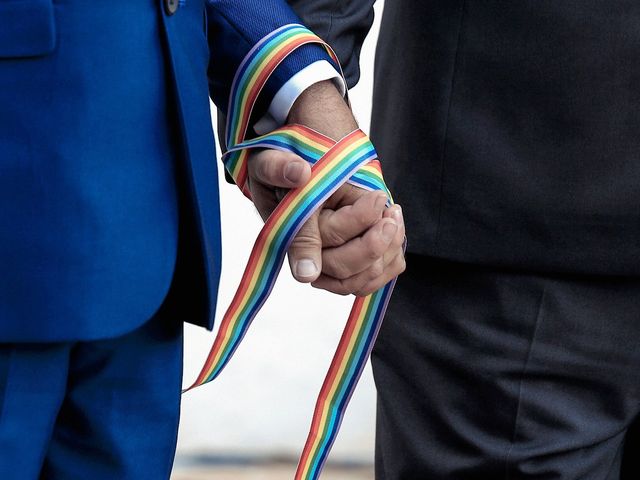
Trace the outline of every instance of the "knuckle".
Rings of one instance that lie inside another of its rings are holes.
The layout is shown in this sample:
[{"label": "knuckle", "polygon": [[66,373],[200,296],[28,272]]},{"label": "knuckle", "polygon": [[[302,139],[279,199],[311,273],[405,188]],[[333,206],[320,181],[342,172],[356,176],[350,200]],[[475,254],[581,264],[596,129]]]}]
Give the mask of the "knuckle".
[{"label": "knuckle", "polygon": [[332,291],[337,294],[344,296],[351,294],[351,289],[349,289],[347,284],[343,281],[339,281]]},{"label": "knuckle", "polygon": [[404,227],[399,227],[398,232],[394,238],[392,242],[393,247],[401,249],[403,244],[404,244],[405,232]]},{"label": "knuckle", "polygon": [[271,162],[268,161],[268,159],[263,157],[260,162],[257,163],[256,168],[256,172],[258,179],[269,179],[271,171]]},{"label": "knuckle", "polygon": [[302,230],[296,235],[292,243],[293,248],[321,248],[322,244],[319,238],[315,235],[313,233]]},{"label": "knuckle", "polygon": [[349,290],[351,294],[355,294],[362,291],[371,281],[365,275],[359,275],[350,282],[350,286]]},{"label": "knuckle", "polygon": [[365,237],[364,244],[364,251],[367,259],[372,261],[378,259],[382,254],[384,250],[384,246],[380,240],[374,235],[370,235]]},{"label": "knuckle", "polygon": [[406,261],[402,260],[400,268],[400,273],[404,273],[406,271],[407,265],[406,266]]},{"label": "knuckle", "polygon": [[320,290],[324,290],[338,295],[346,295],[343,290],[339,283],[334,281],[327,281],[326,279],[323,281],[316,281],[311,283],[312,287]]},{"label": "knuckle", "polygon": [[266,148],[261,152],[264,156],[265,161],[268,163],[272,163],[276,161],[280,158],[281,155],[279,151],[270,148]]},{"label": "knuckle", "polygon": [[360,212],[354,215],[354,222],[357,226],[361,228],[367,226],[371,223],[371,220],[372,214],[366,211],[362,212]]},{"label": "knuckle", "polygon": [[361,285],[356,289],[355,288],[354,294],[359,297],[365,297],[371,294],[378,289],[378,285],[380,284],[380,278],[378,278],[371,280],[366,281],[365,283]]},{"label": "knuckle", "polygon": [[333,225],[329,227],[331,228],[326,229],[325,233],[325,237],[328,243],[335,246],[342,245],[347,242],[345,238],[344,238],[342,233]]},{"label": "knuckle", "polygon": [[372,265],[369,270],[369,279],[372,280],[376,279],[384,274],[384,266],[381,260],[379,260]]},{"label": "knuckle", "polygon": [[333,273],[333,276],[341,280],[345,280],[353,275],[349,267],[343,262],[339,261],[335,261],[329,264],[331,265]]}]

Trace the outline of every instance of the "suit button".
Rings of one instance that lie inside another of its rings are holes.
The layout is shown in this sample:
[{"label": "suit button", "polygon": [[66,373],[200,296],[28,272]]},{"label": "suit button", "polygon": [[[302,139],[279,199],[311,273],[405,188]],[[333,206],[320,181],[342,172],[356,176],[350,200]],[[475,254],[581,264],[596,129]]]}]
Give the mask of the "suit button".
[{"label": "suit button", "polygon": [[171,15],[175,14],[178,9],[179,4],[179,0],[164,0],[164,4],[166,13],[167,15]]}]

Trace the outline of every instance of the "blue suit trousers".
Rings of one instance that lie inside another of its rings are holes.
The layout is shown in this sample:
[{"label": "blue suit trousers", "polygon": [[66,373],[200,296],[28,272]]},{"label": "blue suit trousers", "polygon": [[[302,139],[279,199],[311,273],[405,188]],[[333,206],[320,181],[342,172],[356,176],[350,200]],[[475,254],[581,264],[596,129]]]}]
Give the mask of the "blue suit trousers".
[{"label": "blue suit trousers", "polygon": [[0,344],[0,478],[4,480],[58,479],[153,480],[169,478],[176,446],[182,371],[182,325],[161,311],[140,328],[119,337],[97,341],[38,344]]}]

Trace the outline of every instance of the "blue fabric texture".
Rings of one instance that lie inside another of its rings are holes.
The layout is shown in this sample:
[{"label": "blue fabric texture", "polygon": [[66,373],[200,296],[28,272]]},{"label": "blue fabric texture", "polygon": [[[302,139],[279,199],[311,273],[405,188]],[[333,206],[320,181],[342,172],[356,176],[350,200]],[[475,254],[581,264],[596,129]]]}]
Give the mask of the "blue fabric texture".
[{"label": "blue fabric texture", "polygon": [[[69,342],[45,344],[0,344],[0,476],[4,480],[69,479],[91,478],[97,480],[156,480],[169,478],[176,446],[182,371],[182,325],[160,314],[140,328],[116,338],[86,342]],[[149,372],[162,372],[154,376]]]},{"label": "blue fabric texture", "polygon": [[[274,2],[267,8],[263,3],[243,0],[209,0],[209,40],[213,52],[222,56],[214,56],[209,68],[211,81],[210,86],[211,97],[219,108],[226,114],[229,91],[234,75],[241,60],[232,49],[213,49],[214,45],[240,46],[246,53],[264,36],[285,24],[302,22],[291,10],[285,2]],[[333,60],[327,55],[323,47],[313,44],[303,46],[281,63],[267,82],[255,107],[254,116],[259,119],[265,112],[271,100],[283,84],[296,72],[319,60],[326,60],[334,64]],[[248,28],[239,29],[238,24]],[[231,64],[234,68],[226,68]],[[283,23],[284,18],[289,19]]]},{"label": "blue fabric texture", "polygon": [[[270,30],[299,20],[282,0],[266,0],[258,2],[189,0],[168,16],[161,0],[98,0],[93,2],[41,0],[18,0],[0,5],[0,49],[0,263],[0,342],[70,341],[109,338],[133,330],[153,316],[180,272],[179,279],[188,286],[173,290],[190,293],[183,298],[185,321],[212,328],[220,269],[220,222],[214,140],[210,119],[209,86],[215,100],[224,108],[233,72],[255,42]],[[318,58],[326,58],[322,52],[314,49],[299,53],[281,67],[263,95],[266,104],[289,77]]]},{"label": "blue fabric texture", "polygon": [[[26,57],[42,55],[53,51],[55,44],[55,26],[53,12],[53,4],[48,0],[23,0],[0,3],[0,56],[21,56]],[[29,22],[24,24],[24,15],[29,15]]]}]

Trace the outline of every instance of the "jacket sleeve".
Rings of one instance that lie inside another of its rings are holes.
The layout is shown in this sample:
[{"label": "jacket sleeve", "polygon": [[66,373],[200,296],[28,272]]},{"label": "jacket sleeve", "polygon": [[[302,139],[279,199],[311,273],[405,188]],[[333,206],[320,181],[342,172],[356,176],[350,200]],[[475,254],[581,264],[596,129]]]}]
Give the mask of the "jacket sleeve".
[{"label": "jacket sleeve", "polygon": [[[208,40],[211,54],[208,73],[211,99],[226,115],[228,106],[228,98],[235,73],[243,59],[255,44],[271,32],[285,25],[303,23],[284,0],[207,0],[206,4]],[[264,114],[275,95],[286,82],[297,73],[314,62],[321,60],[333,62],[324,49],[317,45],[304,45],[283,61],[266,84],[254,110],[254,117],[259,118]]]},{"label": "jacket sleeve", "polygon": [[349,89],[358,82],[360,75],[359,58],[363,42],[371,27],[374,17],[373,6],[376,0],[286,0],[289,4],[302,19],[305,25],[332,46],[341,62]]}]

